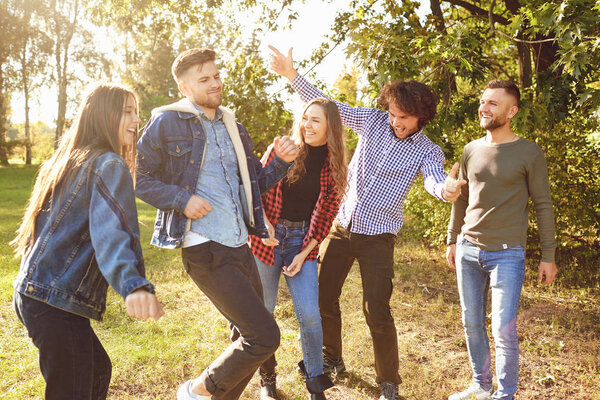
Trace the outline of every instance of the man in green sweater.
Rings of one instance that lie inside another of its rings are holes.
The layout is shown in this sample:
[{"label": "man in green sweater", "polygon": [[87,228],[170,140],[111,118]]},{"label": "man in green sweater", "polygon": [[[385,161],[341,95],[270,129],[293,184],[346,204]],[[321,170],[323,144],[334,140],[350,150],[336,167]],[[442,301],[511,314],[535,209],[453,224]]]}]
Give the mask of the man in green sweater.
[{"label": "man in green sweater", "polygon": [[[546,162],[542,151],[537,145],[518,136],[511,131],[510,122],[517,112],[520,98],[519,90],[513,82],[493,80],[487,84],[481,97],[479,110],[480,126],[487,131],[486,136],[471,142],[465,146],[461,161],[459,179],[466,179],[468,183],[463,186],[459,198],[453,205],[448,231],[447,259],[451,267],[456,269],[467,346],[473,373],[472,384],[465,390],[450,396],[448,400],[475,399],[513,399],[517,388],[518,374],[518,342],[516,326],[518,305],[525,273],[525,252],[528,222],[528,197],[532,198],[538,222],[542,253],[539,269],[539,281],[543,284],[552,284],[557,271],[554,256],[556,246],[553,213]],[[487,291],[491,287],[492,297],[491,317],[496,353],[497,390],[493,393],[490,349],[486,328]]]}]

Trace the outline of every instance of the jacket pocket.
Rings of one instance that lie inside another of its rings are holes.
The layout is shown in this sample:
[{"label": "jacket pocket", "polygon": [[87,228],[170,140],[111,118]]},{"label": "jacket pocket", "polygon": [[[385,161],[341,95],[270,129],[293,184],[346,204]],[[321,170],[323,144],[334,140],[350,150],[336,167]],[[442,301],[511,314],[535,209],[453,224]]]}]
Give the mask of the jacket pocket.
[{"label": "jacket pocket", "polygon": [[99,306],[104,303],[108,286],[106,280],[100,271],[97,263],[95,257],[92,257],[86,271],[84,276],[81,281],[79,286],[75,292],[75,296],[84,299],[88,302],[92,302],[95,306]]},{"label": "jacket pocket", "polygon": [[167,171],[174,173],[180,177],[190,159],[192,150],[192,142],[185,138],[174,138],[168,140],[166,143],[166,151],[168,158],[166,165]]}]

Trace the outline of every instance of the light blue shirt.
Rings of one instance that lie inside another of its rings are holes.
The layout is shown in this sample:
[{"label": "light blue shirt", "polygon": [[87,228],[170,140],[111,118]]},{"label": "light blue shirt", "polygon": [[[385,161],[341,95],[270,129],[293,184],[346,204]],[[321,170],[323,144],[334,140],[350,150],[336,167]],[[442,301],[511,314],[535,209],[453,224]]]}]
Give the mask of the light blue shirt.
[{"label": "light blue shirt", "polygon": [[206,145],[205,154],[196,187],[195,194],[207,200],[212,205],[212,210],[202,218],[191,220],[191,231],[208,239],[230,247],[239,247],[246,244],[248,239],[248,232],[244,221],[240,196],[241,180],[238,171],[238,162],[234,147],[223,121],[222,111],[218,109],[213,120],[208,119],[200,109],[200,119],[206,135]]}]

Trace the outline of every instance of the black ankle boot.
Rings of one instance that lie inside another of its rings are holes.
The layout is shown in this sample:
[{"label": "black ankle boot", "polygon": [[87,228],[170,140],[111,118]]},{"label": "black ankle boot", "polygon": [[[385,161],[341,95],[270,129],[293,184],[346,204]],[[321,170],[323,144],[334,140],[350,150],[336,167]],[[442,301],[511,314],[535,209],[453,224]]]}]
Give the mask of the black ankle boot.
[{"label": "black ankle boot", "polygon": [[[334,385],[329,376],[323,374],[318,376],[310,378],[305,378],[306,384],[308,390],[311,395],[311,400],[327,400],[323,392]],[[298,369],[303,372],[306,377],[306,372],[304,362],[300,361],[298,364]]]},{"label": "black ankle boot", "polygon": [[260,382],[261,386],[260,397],[261,400],[277,400],[276,387],[276,373],[265,373],[261,371],[260,374],[261,379]]}]

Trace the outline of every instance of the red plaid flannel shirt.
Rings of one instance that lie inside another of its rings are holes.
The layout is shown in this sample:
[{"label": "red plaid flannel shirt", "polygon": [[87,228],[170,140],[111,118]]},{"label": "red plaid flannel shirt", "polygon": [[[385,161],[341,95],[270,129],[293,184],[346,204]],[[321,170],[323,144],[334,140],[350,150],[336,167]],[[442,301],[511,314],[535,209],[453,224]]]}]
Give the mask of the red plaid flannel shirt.
[{"label": "red plaid flannel shirt", "polygon": [[[329,155],[327,155],[320,173],[320,184],[321,190],[313,211],[311,218],[308,232],[303,241],[303,247],[304,249],[313,237],[319,244],[327,236],[340,205],[340,200],[335,188],[329,165]],[[274,187],[262,195],[263,208],[268,219],[275,228],[282,210],[282,191],[283,179]],[[264,245],[259,237],[252,235],[250,237],[250,246],[254,255],[268,265],[274,265],[274,247]],[[274,157],[275,152],[268,149],[261,161],[265,166],[269,164]],[[306,260],[317,260],[319,246],[317,244],[307,257]]]}]

